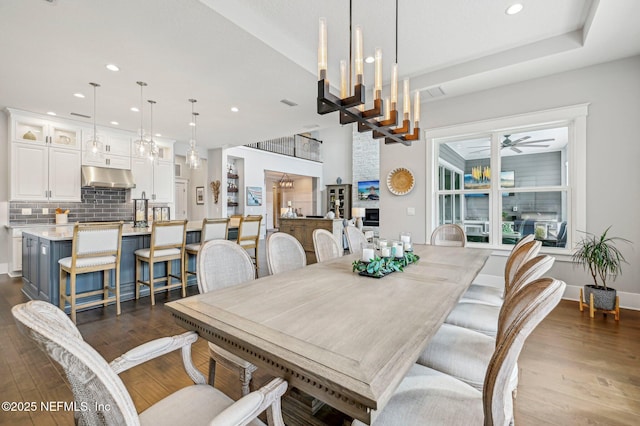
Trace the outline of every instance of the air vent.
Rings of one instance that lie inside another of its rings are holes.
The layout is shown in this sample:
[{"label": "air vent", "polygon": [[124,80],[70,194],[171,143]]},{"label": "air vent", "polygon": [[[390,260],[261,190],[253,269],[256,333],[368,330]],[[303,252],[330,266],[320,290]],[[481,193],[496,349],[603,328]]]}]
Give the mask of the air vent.
[{"label": "air vent", "polygon": [[280,102],[291,107],[297,106],[298,104],[290,100],[286,99],[281,99]]},{"label": "air vent", "polygon": [[429,97],[434,98],[440,97],[445,95],[445,93],[441,87],[440,86],[436,87],[430,88],[426,90],[429,95]]},{"label": "air vent", "polygon": [[78,113],[71,112],[70,115],[81,117],[89,119],[92,117],[90,116]]}]

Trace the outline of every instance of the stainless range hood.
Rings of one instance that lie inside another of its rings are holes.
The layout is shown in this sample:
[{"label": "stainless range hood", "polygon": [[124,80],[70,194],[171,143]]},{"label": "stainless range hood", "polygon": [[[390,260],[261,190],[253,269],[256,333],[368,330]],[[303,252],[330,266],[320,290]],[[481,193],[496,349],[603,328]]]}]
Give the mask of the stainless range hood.
[{"label": "stainless range hood", "polygon": [[133,176],[130,170],[117,169],[91,166],[82,166],[82,187],[89,187],[120,188],[133,188],[136,186],[133,179]]}]

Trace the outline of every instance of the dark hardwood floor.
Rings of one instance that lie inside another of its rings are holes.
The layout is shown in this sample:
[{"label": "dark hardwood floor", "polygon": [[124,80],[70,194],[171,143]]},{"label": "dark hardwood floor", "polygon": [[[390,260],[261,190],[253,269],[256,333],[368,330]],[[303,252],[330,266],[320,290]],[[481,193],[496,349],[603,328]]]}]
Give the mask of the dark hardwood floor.
[{"label": "dark hardwood floor", "polygon": [[[579,313],[576,302],[563,301],[538,328],[527,341],[519,361],[520,381],[516,403],[516,425],[640,425],[640,311],[622,310],[619,324],[610,316],[604,318],[601,314],[592,320],[587,313]],[[17,330],[10,312],[11,306],[27,300],[21,293],[21,280],[0,275],[0,392],[3,401],[39,402],[44,401],[72,401],[72,394],[61,369]],[[184,332],[174,322],[163,306],[167,296],[160,294],[155,307],[150,307],[148,298],[122,303],[122,316],[116,317],[114,307],[94,309],[78,313],[78,326],[85,340],[109,361],[131,348],[151,339]],[[121,377],[131,394],[139,412],[168,394],[190,384],[177,352],[123,373]],[[0,424],[23,425],[73,424],[72,412],[50,412],[37,410],[33,412],[0,412]],[[234,398],[239,398],[240,391],[237,379],[230,371],[218,371],[215,385]],[[205,373],[208,367],[207,343],[201,339],[194,345],[193,356],[197,366]],[[318,424],[343,424],[342,416],[326,406],[318,413]],[[285,402],[294,413],[304,398],[293,394]],[[253,384],[258,387],[269,379],[258,371]],[[310,424],[288,417],[288,424]],[[180,297],[175,291],[169,299]]]}]

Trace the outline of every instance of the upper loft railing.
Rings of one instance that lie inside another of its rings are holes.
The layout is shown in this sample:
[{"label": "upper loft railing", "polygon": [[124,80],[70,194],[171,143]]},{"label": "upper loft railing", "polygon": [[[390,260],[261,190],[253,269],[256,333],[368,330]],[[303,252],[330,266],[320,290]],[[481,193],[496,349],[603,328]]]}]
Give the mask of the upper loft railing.
[{"label": "upper loft railing", "polygon": [[245,145],[245,146],[270,152],[293,157],[305,159],[322,163],[321,148],[322,141],[304,135],[296,134],[296,135],[278,138],[259,142]]}]

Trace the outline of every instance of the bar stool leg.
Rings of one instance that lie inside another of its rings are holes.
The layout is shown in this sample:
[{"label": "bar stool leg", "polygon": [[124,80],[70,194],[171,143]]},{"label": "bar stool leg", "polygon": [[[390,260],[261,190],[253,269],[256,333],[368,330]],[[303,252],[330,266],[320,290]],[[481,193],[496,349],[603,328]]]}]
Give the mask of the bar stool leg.
[{"label": "bar stool leg", "polygon": [[71,311],[71,318],[74,324],[76,323],[76,275],[75,273],[71,273],[70,282],[70,289]]},{"label": "bar stool leg", "polygon": [[120,298],[120,269],[118,264],[116,264],[115,273],[115,283],[116,305],[116,311],[117,315],[121,315]]},{"label": "bar stool leg", "polygon": [[187,267],[186,263],[183,258],[180,263],[181,269],[181,273],[180,277],[182,290],[182,298],[186,297],[186,286],[187,282],[186,277],[186,271]]},{"label": "bar stool leg", "polygon": [[166,285],[167,299],[169,296],[170,289],[169,285],[170,286],[172,282],[172,266],[173,262],[174,261],[170,260],[165,262],[166,264]]},{"label": "bar stool leg", "polygon": [[66,293],[66,274],[62,267],[63,266],[60,266],[59,277],[59,303],[60,309],[64,311],[65,309],[66,303],[65,299]]},{"label": "bar stool leg", "polygon": [[154,274],[154,263],[153,263],[150,258],[148,262],[149,270],[149,281],[150,292],[151,302],[152,306],[155,306],[155,298],[154,283],[155,279]]},{"label": "bar stool leg", "polygon": [[135,299],[138,300],[139,298],[140,274],[141,262],[140,258],[136,255],[135,277]]},{"label": "bar stool leg", "polygon": [[102,271],[103,275],[103,305],[105,309],[108,306],[109,294],[110,270],[104,270]]}]

